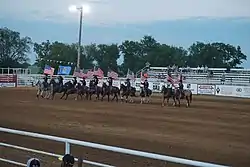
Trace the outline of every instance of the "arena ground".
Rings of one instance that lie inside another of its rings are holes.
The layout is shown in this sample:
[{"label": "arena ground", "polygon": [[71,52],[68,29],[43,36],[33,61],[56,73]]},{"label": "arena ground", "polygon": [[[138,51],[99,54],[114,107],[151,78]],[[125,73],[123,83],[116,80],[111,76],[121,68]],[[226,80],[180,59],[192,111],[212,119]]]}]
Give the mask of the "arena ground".
[{"label": "arena ground", "polygon": [[[57,97],[56,101],[44,100],[45,99],[37,100],[35,97],[35,90],[25,88],[23,89],[0,89],[0,126],[5,127],[77,139],[99,143],[158,153],[185,158],[222,164],[240,167],[250,167],[250,99],[244,99],[217,97],[201,96],[194,96],[194,100],[190,108],[185,108],[185,104],[180,108],[175,108],[171,106],[162,108],[160,104],[160,97],[154,97],[152,104],[123,104],[114,102],[76,101],[71,96],[68,101],[61,100]],[[93,160],[122,167],[159,166],[184,166],[158,161],[150,160],[142,158],[86,148],[73,146],[72,151],[75,156],[82,156],[89,160]],[[0,133],[0,141],[57,153],[63,154],[63,144],[24,137]],[[37,156],[42,159],[46,166],[59,166],[57,160],[0,147],[0,157],[6,157],[24,162],[30,156]],[[9,164],[0,163],[0,167],[9,167]]]}]

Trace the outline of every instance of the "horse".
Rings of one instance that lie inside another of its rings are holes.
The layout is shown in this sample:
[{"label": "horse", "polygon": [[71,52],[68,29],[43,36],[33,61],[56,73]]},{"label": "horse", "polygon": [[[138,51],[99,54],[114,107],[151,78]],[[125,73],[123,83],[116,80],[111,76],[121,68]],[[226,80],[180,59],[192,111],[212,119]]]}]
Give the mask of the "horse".
[{"label": "horse", "polygon": [[63,85],[62,81],[58,83],[58,82],[55,81],[55,79],[52,79],[49,85],[51,86],[49,86],[50,94],[50,98],[53,100],[55,96],[56,93],[62,93],[66,94],[67,88],[68,83],[64,84]]},{"label": "horse", "polygon": [[[43,99],[44,97],[47,98],[48,94],[48,83],[43,80],[38,80],[37,84],[36,82],[37,89],[37,93],[36,97],[39,99],[39,97],[40,95]],[[45,91],[45,96],[43,96],[43,94]]]},{"label": "horse", "polygon": [[152,95],[152,90],[148,89],[150,88],[145,88],[141,87],[140,95],[141,99],[141,105],[144,101],[145,103],[145,99],[147,103],[149,103],[151,95]]},{"label": "horse", "polygon": [[175,105],[176,104],[175,99],[173,95],[174,92],[173,92],[172,88],[168,88],[164,86],[166,85],[163,85],[162,88],[161,92],[162,94],[162,107],[166,106],[165,105],[165,99],[167,99],[167,104],[169,104],[169,101],[170,97],[173,97],[174,102],[173,105]]},{"label": "horse", "polygon": [[69,81],[65,83],[64,86],[63,94],[60,99],[62,99],[66,94],[65,100],[67,100],[68,96],[68,95],[77,93],[77,89],[76,89],[71,81]]},{"label": "horse", "polygon": [[118,101],[118,96],[120,96],[120,89],[117,87],[113,86],[111,87],[109,86],[104,82],[102,86],[102,96],[101,100],[103,100],[103,99],[107,94],[108,98],[108,102],[110,98],[110,95],[114,95],[112,99],[111,100],[112,102],[115,98],[117,103]]},{"label": "horse", "polygon": [[76,99],[77,101],[80,95],[82,101],[83,94],[84,95],[86,95],[86,99],[88,94],[89,88],[85,85],[81,85],[81,83],[77,83],[76,88],[77,92],[77,96]]},{"label": "horse", "polygon": [[94,81],[90,81],[89,86],[89,90],[87,92],[87,99],[91,100],[92,95],[95,94],[96,94],[96,100],[99,100],[100,96],[100,95],[102,92],[102,88],[100,86],[96,86],[94,85]]},{"label": "horse", "polygon": [[128,97],[130,97],[130,100],[129,101],[133,103],[134,101],[132,97],[136,97],[135,92],[136,94],[136,89],[133,87],[130,88],[130,90],[127,90],[127,87],[123,84],[121,84],[120,87],[120,91],[122,91],[121,97],[121,101],[123,101],[123,98],[125,95],[126,99],[126,104],[128,100]]},{"label": "horse", "polygon": [[[189,89],[185,90],[181,91],[181,90],[177,88],[177,89],[174,90],[174,99],[177,100],[178,101],[178,105],[180,108],[180,100],[185,98],[186,100],[186,107],[190,107],[190,103],[192,102],[192,94],[191,90],[187,90]],[[176,105],[176,101],[175,102],[175,107]]]}]

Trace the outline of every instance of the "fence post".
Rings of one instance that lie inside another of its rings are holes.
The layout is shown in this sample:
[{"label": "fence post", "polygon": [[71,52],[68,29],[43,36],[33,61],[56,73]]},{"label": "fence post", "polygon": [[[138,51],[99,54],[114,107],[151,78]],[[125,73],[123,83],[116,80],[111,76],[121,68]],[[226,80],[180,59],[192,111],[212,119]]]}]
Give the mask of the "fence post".
[{"label": "fence post", "polygon": [[70,154],[70,143],[66,142],[65,143],[65,154]]}]

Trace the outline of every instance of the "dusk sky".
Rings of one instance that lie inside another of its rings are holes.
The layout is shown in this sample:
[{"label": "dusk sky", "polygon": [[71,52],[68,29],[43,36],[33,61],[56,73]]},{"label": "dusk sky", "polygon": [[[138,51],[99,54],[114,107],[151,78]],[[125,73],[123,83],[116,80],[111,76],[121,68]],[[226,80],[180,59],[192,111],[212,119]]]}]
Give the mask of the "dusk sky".
[{"label": "dusk sky", "polygon": [[[248,57],[248,61],[244,62],[244,68],[250,68],[250,0],[210,0],[208,1],[202,0],[138,0],[134,1],[130,0],[90,0],[86,1],[80,0],[45,0],[41,1],[37,0],[0,0],[0,27],[6,27],[20,32],[22,36],[30,36],[34,42],[41,42],[47,40],[55,41],[56,40],[67,43],[77,42],[79,22],[79,13],[69,13],[68,8],[71,4],[81,5],[82,4],[88,4],[92,11],[84,16],[83,34],[82,41],[83,44],[96,43],[120,43],[126,39],[135,40],[139,40],[145,35],[152,35],[157,40],[162,43],[181,46],[185,48],[189,47],[192,43],[197,41],[206,42],[222,42],[241,46],[243,51]],[[31,53],[31,61],[34,62],[36,56]]]}]

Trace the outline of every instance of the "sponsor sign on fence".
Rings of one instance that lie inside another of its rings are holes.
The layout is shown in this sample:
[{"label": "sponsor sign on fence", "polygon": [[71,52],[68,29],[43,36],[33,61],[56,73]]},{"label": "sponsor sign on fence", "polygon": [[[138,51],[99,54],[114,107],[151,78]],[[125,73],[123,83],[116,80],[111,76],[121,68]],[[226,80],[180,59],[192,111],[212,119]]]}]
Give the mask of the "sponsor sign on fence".
[{"label": "sponsor sign on fence", "polygon": [[203,95],[215,95],[215,85],[198,85],[197,88],[197,93]]},{"label": "sponsor sign on fence", "polygon": [[0,87],[16,87],[17,83],[17,76],[15,75],[0,75]]},{"label": "sponsor sign on fence", "polygon": [[197,94],[197,84],[190,84],[184,83],[183,86],[184,84],[184,89],[188,89],[192,91],[192,94]]},{"label": "sponsor sign on fence", "polygon": [[216,95],[223,96],[241,97],[250,98],[250,86],[237,86],[221,85],[216,85]]}]

